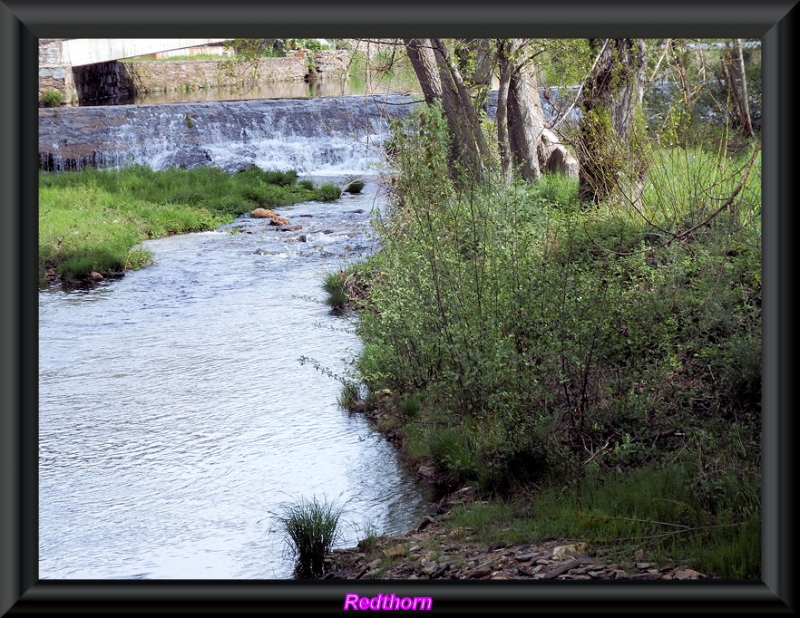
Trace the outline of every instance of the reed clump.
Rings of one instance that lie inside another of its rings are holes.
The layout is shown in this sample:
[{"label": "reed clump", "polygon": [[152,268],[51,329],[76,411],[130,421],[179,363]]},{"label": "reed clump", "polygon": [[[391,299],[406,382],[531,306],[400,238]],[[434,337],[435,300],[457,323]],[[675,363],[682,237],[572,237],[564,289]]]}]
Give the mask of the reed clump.
[{"label": "reed clump", "polygon": [[275,516],[287,535],[290,548],[296,559],[295,576],[299,579],[321,578],[324,573],[324,560],[340,537],[341,532],[340,521],[344,511],[344,506],[315,497],[308,499],[302,498],[297,501],[284,503],[279,513]]}]

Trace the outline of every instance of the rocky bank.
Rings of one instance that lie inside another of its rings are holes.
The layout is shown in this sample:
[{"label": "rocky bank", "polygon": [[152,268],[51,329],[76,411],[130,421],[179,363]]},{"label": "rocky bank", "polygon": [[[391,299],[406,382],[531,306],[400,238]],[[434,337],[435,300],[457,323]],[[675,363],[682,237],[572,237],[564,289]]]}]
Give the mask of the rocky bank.
[{"label": "rocky bank", "polygon": [[682,565],[653,563],[640,549],[625,563],[611,557],[608,550],[582,542],[559,539],[528,543],[506,544],[500,540],[488,544],[477,541],[472,529],[446,526],[452,515],[452,510],[475,499],[473,488],[465,487],[440,500],[435,514],[427,516],[417,528],[399,536],[365,538],[355,548],[336,549],[326,561],[325,579],[393,579],[424,580],[442,579],[545,580],[649,580],[660,579],[671,580],[708,579],[706,575]]}]

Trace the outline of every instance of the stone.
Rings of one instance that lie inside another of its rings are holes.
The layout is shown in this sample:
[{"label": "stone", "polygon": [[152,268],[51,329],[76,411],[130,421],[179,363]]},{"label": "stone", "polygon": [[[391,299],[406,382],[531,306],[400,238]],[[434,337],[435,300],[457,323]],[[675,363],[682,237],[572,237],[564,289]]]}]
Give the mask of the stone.
[{"label": "stone", "polygon": [[95,271],[91,271],[91,279],[96,282],[98,282],[104,280],[104,279],[103,275]]},{"label": "stone", "polygon": [[436,472],[435,468],[431,466],[420,465],[418,469],[418,474],[423,477],[433,477]]},{"label": "stone", "polygon": [[492,569],[488,566],[482,566],[484,567],[479,567],[467,572],[464,577],[467,579],[475,579],[488,576],[492,573]]},{"label": "stone", "polygon": [[271,219],[276,216],[274,212],[270,210],[262,208],[256,208],[251,212],[251,216],[255,218],[269,218]]},{"label": "stone", "polygon": [[395,557],[405,555],[406,551],[405,547],[402,545],[396,545],[383,551],[384,555],[388,557]]},{"label": "stone", "polygon": [[687,580],[702,579],[706,577],[704,575],[692,569],[686,568],[684,569],[680,569],[675,572],[673,576],[674,579],[683,580]]},{"label": "stone", "polygon": [[553,552],[552,559],[555,560],[563,560],[568,557],[574,557],[586,550],[586,543],[578,543],[576,544],[572,544],[556,547]]}]

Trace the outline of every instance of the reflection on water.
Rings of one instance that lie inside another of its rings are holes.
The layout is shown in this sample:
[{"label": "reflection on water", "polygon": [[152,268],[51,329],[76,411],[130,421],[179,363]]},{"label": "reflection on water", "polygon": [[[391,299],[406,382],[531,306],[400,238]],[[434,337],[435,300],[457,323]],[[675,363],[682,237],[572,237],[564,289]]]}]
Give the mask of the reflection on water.
[{"label": "reflection on water", "polygon": [[350,95],[397,93],[404,93],[414,89],[413,85],[405,84],[387,77],[369,82],[352,76],[345,80],[331,79],[308,81],[275,82],[244,87],[220,87],[198,88],[134,94],[83,103],[82,106],[135,104],[153,104],[274,99],[301,99]]}]

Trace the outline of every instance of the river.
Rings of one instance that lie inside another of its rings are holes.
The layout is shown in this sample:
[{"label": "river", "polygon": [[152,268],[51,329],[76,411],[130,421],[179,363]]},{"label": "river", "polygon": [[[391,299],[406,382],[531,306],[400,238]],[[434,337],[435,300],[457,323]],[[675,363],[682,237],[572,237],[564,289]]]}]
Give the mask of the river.
[{"label": "river", "polygon": [[[156,263],[90,290],[41,290],[39,296],[39,567],[41,579],[291,579],[294,563],[274,516],[286,502],[315,497],[345,505],[339,547],[350,546],[369,532],[396,534],[414,528],[430,509],[430,499],[399,462],[392,447],[360,417],[351,415],[337,404],[341,383],[327,374],[344,375],[360,344],[351,318],[330,315],[321,286],[324,275],[373,250],[369,217],[386,202],[373,166],[379,159],[374,148],[364,149],[362,134],[347,145],[341,134],[302,136],[304,123],[291,125],[298,134],[281,133],[275,115],[259,114],[252,103],[242,103],[251,136],[228,144],[220,123],[204,135],[197,131],[192,147],[205,149],[228,168],[268,161],[274,169],[302,162],[302,175],[317,182],[340,182],[355,172],[368,178],[364,191],[332,203],[310,202],[275,210],[303,229],[286,233],[248,215],[217,231],[146,241]],[[134,122],[139,115],[182,118],[185,111],[167,106],[126,106],[131,123],[126,134],[132,146],[171,137],[169,123]],[[142,147],[132,154],[157,163],[156,167],[169,165],[170,160]],[[222,112],[224,122],[237,124],[235,104],[207,104]],[[214,109],[194,115],[202,131]],[[80,124],[81,113],[102,107],[62,111]],[[293,101],[298,116],[314,101]],[[372,124],[369,134],[373,143],[385,129]]]}]

